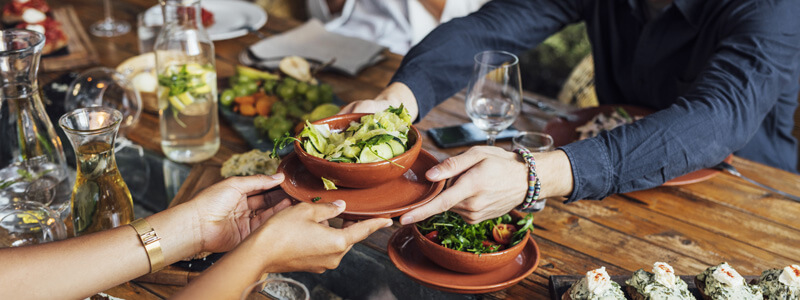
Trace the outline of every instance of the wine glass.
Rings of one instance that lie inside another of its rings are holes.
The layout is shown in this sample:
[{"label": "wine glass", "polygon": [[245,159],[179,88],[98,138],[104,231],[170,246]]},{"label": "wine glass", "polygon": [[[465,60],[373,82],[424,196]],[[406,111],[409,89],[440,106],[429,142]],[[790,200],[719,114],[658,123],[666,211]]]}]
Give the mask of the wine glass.
[{"label": "wine glass", "polygon": [[113,8],[112,7],[111,0],[103,0],[105,17],[101,20],[95,23],[90,26],[90,31],[93,35],[103,37],[112,37],[122,35],[128,33],[131,27],[129,23],[125,21],[115,19],[112,15]]},{"label": "wine glass", "polygon": [[474,58],[474,67],[472,77],[467,91],[466,102],[466,111],[473,123],[487,134],[487,145],[493,146],[498,133],[510,126],[521,111],[521,83],[518,59],[514,54],[503,51],[489,50],[477,54]]}]

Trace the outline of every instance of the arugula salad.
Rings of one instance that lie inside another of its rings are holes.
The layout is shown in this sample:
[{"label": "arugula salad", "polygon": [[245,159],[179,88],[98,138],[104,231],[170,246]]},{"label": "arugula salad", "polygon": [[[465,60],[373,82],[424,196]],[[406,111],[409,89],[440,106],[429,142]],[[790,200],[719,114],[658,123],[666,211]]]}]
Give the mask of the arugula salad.
[{"label": "arugula salad", "polygon": [[428,239],[447,248],[476,254],[497,252],[515,245],[521,241],[526,233],[533,230],[533,215],[529,214],[514,224],[510,215],[506,214],[498,218],[486,220],[477,224],[467,224],[457,213],[448,211],[433,216],[422,222],[416,224],[421,233]]},{"label": "arugula salad", "polygon": [[[405,152],[408,148],[408,132],[411,126],[411,117],[406,109],[402,105],[397,108],[391,107],[381,112],[361,117],[360,122],[351,122],[348,128],[343,131],[337,131],[330,128],[327,124],[315,125],[307,121],[305,127],[299,135],[301,144],[306,152],[313,156],[325,159],[332,162],[361,163],[369,163],[388,160]],[[275,148],[273,153],[277,153],[279,149],[285,147],[288,143],[299,140],[287,134],[283,137],[275,140]]]}]

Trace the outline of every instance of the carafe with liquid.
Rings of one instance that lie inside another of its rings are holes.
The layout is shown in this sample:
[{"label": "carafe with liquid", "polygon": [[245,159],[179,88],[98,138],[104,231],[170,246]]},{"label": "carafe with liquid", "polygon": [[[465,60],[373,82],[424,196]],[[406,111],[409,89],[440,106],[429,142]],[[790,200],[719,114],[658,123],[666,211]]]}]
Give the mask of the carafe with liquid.
[{"label": "carafe with liquid", "polygon": [[59,123],[67,135],[76,153],[77,175],[71,198],[73,230],[76,236],[92,233],[128,224],[134,219],[132,196],[117,167],[114,155],[114,141],[121,122],[123,118],[122,113],[115,109],[104,107],[90,107],[73,110],[60,117]]},{"label": "carafe with liquid", "polygon": [[215,155],[220,145],[218,118],[217,89],[214,46],[202,24],[200,0],[160,0],[164,18],[164,26],[157,37],[154,48],[156,56],[156,68],[159,84],[158,89],[159,121],[162,150],[169,159],[179,162],[199,162]]},{"label": "carafe with liquid", "polygon": [[37,73],[45,37],[40,32],[18,29],[7,29],[0,32],[0,205],[22,200],[38,202],[52,207],[57,210],[66,210],[70,193],[70,183],[62,145],[46,112],[41,98],[37,80]]}]

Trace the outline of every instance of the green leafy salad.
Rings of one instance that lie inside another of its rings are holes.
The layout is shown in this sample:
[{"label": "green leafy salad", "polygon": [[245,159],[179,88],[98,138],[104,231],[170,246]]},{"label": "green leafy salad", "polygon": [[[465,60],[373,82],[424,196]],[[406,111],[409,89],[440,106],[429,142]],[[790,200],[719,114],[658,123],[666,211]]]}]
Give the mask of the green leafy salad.
[{"label": "green leafy salad", "polygon": [[307,121],[305,127],[299,135],[300,140],[286,134],[285,136],[275,140],[275,147],[273,154],[279,149],[294,141],[300,141],[305,151],[311,155],[333,162],[362,163],[368,163],[388,160],[405,152],[408,148],[408,132],[411,126],[411,117],[406,109],[402,105],[397,108],[391,107],[381,112],[361,117],[360,122],[351,122],[350,126],[343,131],[332,130],[327,124],[315,125]]},{"label": "green leafy salad", "polygon": [[477,224],[467,224],[457,213],[447,211],[433,216],[422,222],[416,224],[421,233],[428,239],[445,247],[451,249],[479,254],[497,252],[515,245],[521,241],[526,233],[533,230],[533,215],[529,214],[514,224],[510,215],[506,214],[498,218],[486,220]]}]

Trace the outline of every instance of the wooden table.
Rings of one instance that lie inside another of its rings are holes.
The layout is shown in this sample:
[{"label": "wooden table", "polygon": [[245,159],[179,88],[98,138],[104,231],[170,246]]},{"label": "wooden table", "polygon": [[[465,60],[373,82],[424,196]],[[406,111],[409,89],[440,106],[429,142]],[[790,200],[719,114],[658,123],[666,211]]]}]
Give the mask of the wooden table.
[{"label": "wooden table", "polygon": [[[542,251],[542,260],[537,270],[522,282],[508,289],[482,296],[486,298],[529,299],[543,299],[548,297],[548,279],[549,275],[582,274],[591,269],[604,265],[611,275],[627,275],[639,268],[649,268],[656,260],[670,263],[678,274],[697,274],[708,266],[727,261],[743,275],[758,275],[763,270],[800,262],[800,204],[772,194],[727,174],[721,174],[705,182],[675,187],[660,187],[648,190],[611,196],[602,201],[582,201],[567,205],[551,200],[543,211],[536,214],[535,239]],[[333,74],[319,74],[320,80],[332,84],[335,94],[345,101],[373,98],[387,83],[401,62],[400,56],[387,53],[387,60],[363,70],[356,78]],[[233,154],[250,150],[244,141],[222,120],[221,125],[222,146],[214,158],[195,166],[175,201],[185,201],[198,191],[193,188],[213,182],[219,165]],[[745,175],[793,194],[800,194],[800,175],[789,173],[736,157],[732,164]],[[102,65],[113,67],[137,53],[135,30],[123,36],[114,38],[89,37],[98,53]],[[130,282],[111,289],[106,293],[128,299],[150,299],[167,298],[181,287],[159,284]],[[417,126],[421,129],[460,124],[469,121],[464,112],[463,101],[455,97],[435,109]],[[215,42],[218,76],[232,76],[238,52],[258,40],[254,35],[240,38]],[[138,126],[129,137],[150,150],[160,152],[157,115],[144,113]],[[73,5],[78,11],[85,29],[102,15],[102,4],[96,0],[77,0],[66,2],[51,2],[56,6]],[[155,4],[152,0],[114,1],[116,17],[135,23],[136,14]],[[376,232],[361,244],[385,253],[388,239],[396,227]],[[284,31],[300,24],[296,21],[271,17],[261,32],[269,35]],[[439,149],[427,138],[423,147],[441,160],[467,148]],[[520,128],[536,128],[542,121],[522,116],[516,125]],[[43,81],[57,77],[61,73],[43,73],[39,79]],[[524,115],[533,115],[533,109],[526,106]]]}]

